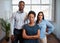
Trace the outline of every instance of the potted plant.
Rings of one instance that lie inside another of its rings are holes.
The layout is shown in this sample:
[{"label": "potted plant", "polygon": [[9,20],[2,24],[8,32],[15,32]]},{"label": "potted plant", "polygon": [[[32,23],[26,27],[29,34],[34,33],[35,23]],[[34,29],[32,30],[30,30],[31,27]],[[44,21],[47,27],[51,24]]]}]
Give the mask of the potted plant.
[{"label": "potted plant", "polygon": [[8,41],[9,41],[9,37],[10,29],[10,23],[3,19],[0,19],[1,28],[5,33],[5,40]]}]

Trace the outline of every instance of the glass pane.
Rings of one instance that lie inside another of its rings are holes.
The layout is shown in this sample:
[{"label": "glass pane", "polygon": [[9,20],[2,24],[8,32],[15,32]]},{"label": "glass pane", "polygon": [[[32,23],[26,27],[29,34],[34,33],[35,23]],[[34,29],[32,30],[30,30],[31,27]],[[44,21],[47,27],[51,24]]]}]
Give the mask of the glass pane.
[{"label": "glass pane", "polygon": [[48,0],[41,0],[41,4],[49,4],[50,1]]},{"label": "glass pane", "polygon": [[40,0],[32,0],[32,2],[31,0],[32,4],[40,4]]},{"label": "glass pane", "polygon": [[45,19],[47,20],[51,20],[52,14],[51,16],[51,11],[50,6],[43,6],[39,7],[42,9],[39,10],[44,12]]},{"label": "glass pane", "polygon": [[36,12],[36,15],[40,10],[40,5],[32,5],[32,10]]},{"label": "glass pane", "polygon": [[30,1],[32,0],[21,0],[25,2],[25,4],[30,4]]},{"label": "glass pane", "polygon": [[24,9],[24,10],[27,14],[30,10],[30,6],[28,5],[26,5]]},{"label": "glass pane", "polygon": [[[27,14],[30,10],[30,6],[28,6],[26,5],[24,9],[24,10]],[[16,12],[18,10],[18,6],[13,6],[13,12]]]},{"label": "glass pane", "polygon": [[40,10],[40,6],[36,5],[33,5],[32,8],[33,12],[34,10],[36,14],[36,19],[37,17],[37,15]]},{"label": "glass pane", "polygon": [[18,2],[22,0],[13,0],[12,0],[12,4],[17,4],[20,3]]},{"label": "glass pane", "polygon": [[18,10],[18,6],[13,6],[13,12],[16,12]]}]

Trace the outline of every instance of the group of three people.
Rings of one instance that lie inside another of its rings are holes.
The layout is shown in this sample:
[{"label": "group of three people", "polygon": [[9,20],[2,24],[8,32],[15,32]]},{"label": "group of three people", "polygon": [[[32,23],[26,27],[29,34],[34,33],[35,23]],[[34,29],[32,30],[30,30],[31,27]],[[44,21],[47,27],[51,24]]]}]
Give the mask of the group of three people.
[{"label": "group of three people", "polygon": [[[20,1],[18,7],[19,5],[19,10],[17,12],[13,13],[12,17],[11,28],[11,37],[12,43],[18,43],[19,40],[19,43],[47,43],[47,39],[46,35],[49,35],[52,31],[53,33],[54,27],[51,23],[44,19],[44,13],[41,11],[39,12],[37,16],[37,20],[35,22],[36,13],[33,11],[29,11],[28,16],[24,11],[25,2],[24,1]],[[46,27],[48,30],[48,32],[46,32]],[[39,40],[40,38],[41,42]],[[28,21],[29,19],[29,23]]]}]

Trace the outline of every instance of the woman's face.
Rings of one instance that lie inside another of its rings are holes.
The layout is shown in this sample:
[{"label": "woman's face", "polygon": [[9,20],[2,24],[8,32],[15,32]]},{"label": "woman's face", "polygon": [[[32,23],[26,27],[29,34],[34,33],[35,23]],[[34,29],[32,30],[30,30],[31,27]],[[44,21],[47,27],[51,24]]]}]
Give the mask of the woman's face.
[{"label": "woman's face", "polygon": [[43,18],[43,14],[41,12],[38,16],[39,20],[42,20]]},{"label": "woman's face", "polygon": [[28,17],[30,22],[34,22],[34,18],[35,18],[33,14],[30,14],[29,17]]}]

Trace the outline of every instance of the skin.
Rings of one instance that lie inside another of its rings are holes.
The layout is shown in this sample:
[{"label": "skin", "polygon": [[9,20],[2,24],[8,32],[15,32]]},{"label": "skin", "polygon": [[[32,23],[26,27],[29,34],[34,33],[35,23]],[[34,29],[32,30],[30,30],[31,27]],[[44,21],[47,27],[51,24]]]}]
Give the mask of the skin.
[{"label": "skin", "polygon": [[[24,28],[23,30],[23,34],[22,35],[24,39],[38,39],[40,36],[40,30],[38,30],[37,34],[33,36],[30,36],[26,34],[26,30]],[[35,25],[34,20],[35,18],[33,14],[30,14],[29,17],[30,23],[27,25],[31,26],[34,26]]]},{"label": "skin", "polygon": [[43,17],[42,13],[40,13],[38,17],[39,18],[39,22],[41,22]]},{"label": "skin", "polygon": [[[19,2],[18,8],[19,6],[19,10],[22,14],[23,13],[25,4],[22,2],[20,4]],[[14,41],[14,35],[11,35],[11,40]],[[27,16],[27,15],[26,14],[26,16]]]},{"label": "skin", "polygon": [[[25,3],[21,2],[20,4],[19,2],[18,8],[19,6],[19,10],[22,14],[23,13],[25,5]],[[26,18],[25,16],[24,23],[26,19],[27,21],[27,12],[26,14]]]},{"label": "skin", "polygon": [[[43,16],[41,12],[38,17],[39,19],[39,23],[43,20],[43,18],[42,20]],[[41,39],[41,42],[44,43],[46,41],[46,43],[47,43],[47,38],[46,40],[43,39]],[[45,35],[48,36],[48,34]]]},{"label": "skin", "polygon": [[21,11],[21,14],[24,10],[25,5],[22,1],[20,4],[19,2],[18,8],[19,6],[19,11]]}]

